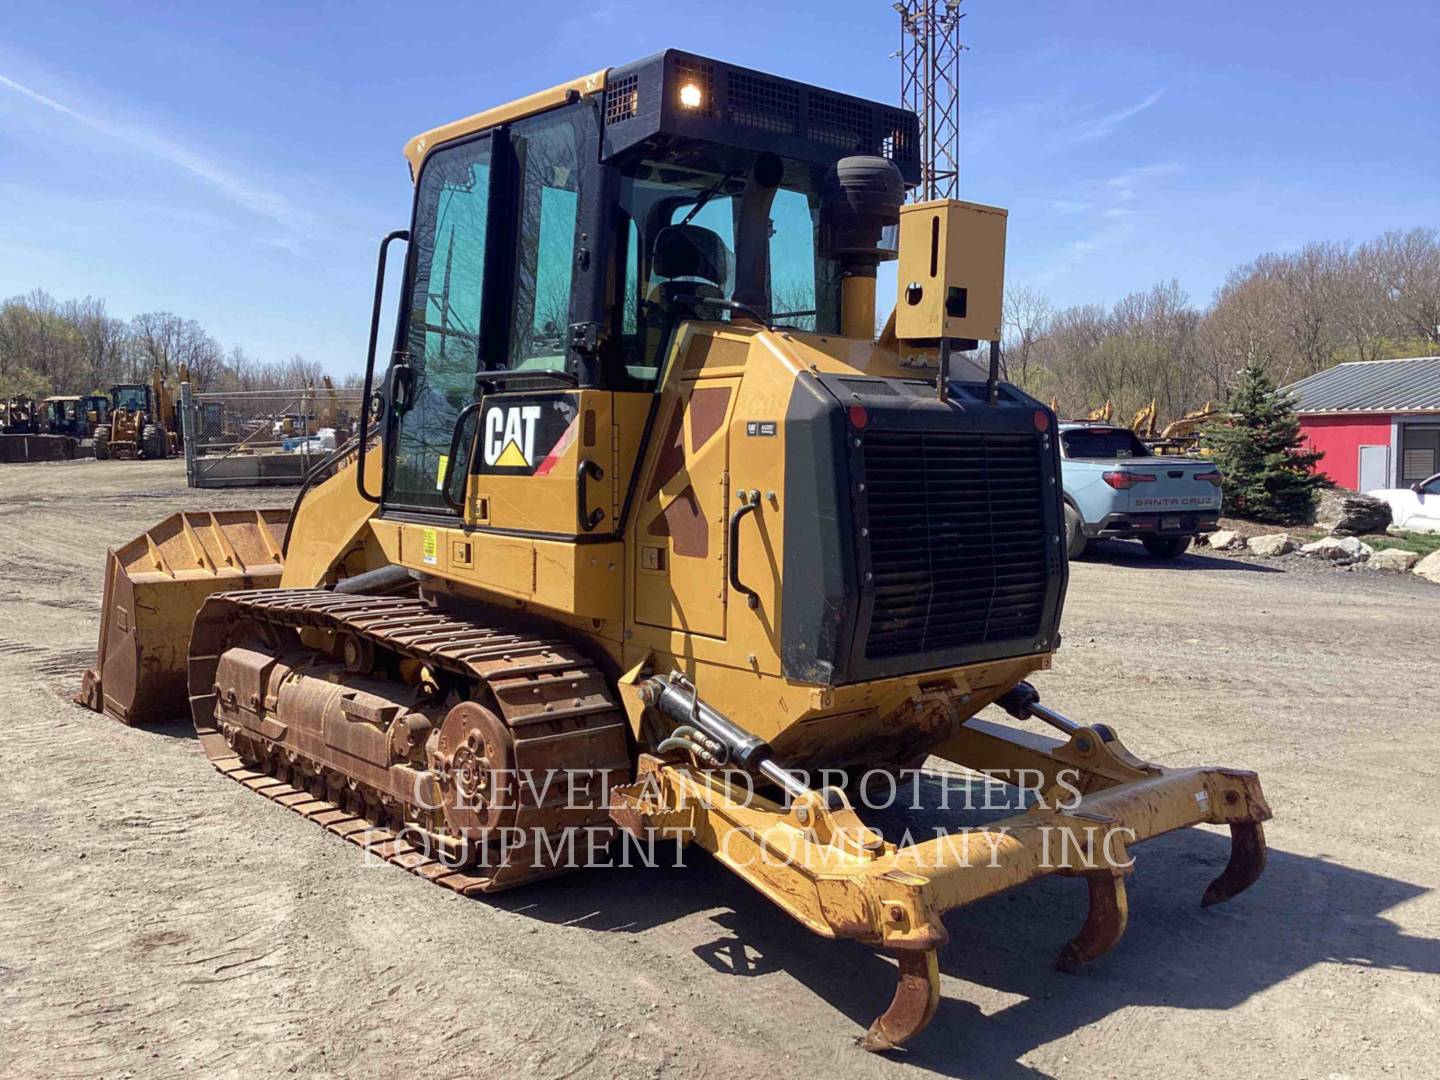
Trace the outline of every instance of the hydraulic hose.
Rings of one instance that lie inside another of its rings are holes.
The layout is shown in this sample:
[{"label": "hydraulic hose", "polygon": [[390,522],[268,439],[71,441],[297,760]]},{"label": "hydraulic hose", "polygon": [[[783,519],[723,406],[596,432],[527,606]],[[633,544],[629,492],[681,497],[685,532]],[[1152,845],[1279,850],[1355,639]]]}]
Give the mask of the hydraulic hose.
[{"label": "hydraulic hose", "polygon": [[[642,701],[657,708],[683,727],[687,726],[721,745],[729,760],[773,782],[794,798],[810,795],[810,789],[799,779],[777,763],[770,745],[700,700],[694,687],[676,671],[666,678],[654,677],[642,684],[640,691]],[[694,739],[681,735],[686,742]]]}]

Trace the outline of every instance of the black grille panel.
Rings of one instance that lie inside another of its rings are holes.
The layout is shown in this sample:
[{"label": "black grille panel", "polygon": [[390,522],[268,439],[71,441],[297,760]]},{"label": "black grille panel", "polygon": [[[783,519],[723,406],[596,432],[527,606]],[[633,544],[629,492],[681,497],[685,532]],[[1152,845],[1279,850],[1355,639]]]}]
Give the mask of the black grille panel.
[{"label": "black grille panel", "polygon": [[848,152],[873,152],[877,149],[872,142],[872,111],[860,103],[844,98],[817,92],[812,94],[810,102],[810,136],[816,140],[828,143]]},{"label": "black grille panel", "polygon": [[1029,434],[869,431],[862,436],[864,507],[859,544],[868,561],[874,598],[864,646],[867,660],[936,652],[1040,635],[1048,582],[1044,477],[1039,436]]},{"label": "black grille panel", "polygon": [[739,71],[732,71],[728,73],[727,84],[731,120],[736,123],[789,135],[796,133],[800,111],[800,91],[789,84]]},{"label": "black grille panel", "polygon": [[715,92],[714,65],[710,62],[700,59],[682,58],[677,60],[675,68],[677,78],[676,91],[678,104],[678,95],[685,85],[693,85],[700,91],[700,101],[698,106],[688,107],[686,111],[693,115],[712,118],[717,115],[715,108]]},{"label": "black grille panel", "polygon": [[606,88],[605,103],[605,124],[612,124],[633,118],[638,113],[639,80],[638,75],[631,74],[615,81]]}]

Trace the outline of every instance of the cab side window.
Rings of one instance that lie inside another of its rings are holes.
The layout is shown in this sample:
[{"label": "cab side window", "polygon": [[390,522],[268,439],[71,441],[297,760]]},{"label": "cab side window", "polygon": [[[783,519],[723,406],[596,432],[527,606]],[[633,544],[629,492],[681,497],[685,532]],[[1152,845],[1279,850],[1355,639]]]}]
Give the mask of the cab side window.
[{"label": "cab side window", "polygon": [[567,331],[570,321],[571,287],[576,258],[579,197],[578,141],[573,111],[566,109],[515,124],[512,137],[520,175],[519,233],[514,280],[514,317],[512,321],[509,367],[515,370],[555,370],[565,368]]}]

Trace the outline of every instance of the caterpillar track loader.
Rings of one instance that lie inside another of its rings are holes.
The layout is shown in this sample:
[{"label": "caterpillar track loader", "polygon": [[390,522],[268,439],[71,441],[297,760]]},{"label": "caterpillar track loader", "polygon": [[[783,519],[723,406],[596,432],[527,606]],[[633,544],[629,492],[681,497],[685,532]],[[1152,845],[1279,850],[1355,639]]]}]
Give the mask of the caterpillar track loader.
[{"label": "caterpillar track loader", "polygon": [[[404,147],[416,189],[411,226],[381,242],[364,401],[354,440],[307,481],[290,512],[179,513],[109,556],[99,659],[80,700],[132,724],[189,710],[203,750],[221,774],[402,868],[467,895],[496,892],[585,865],[610,842],[702,847],[818,936],[857,939],[897,958],[898,987],[861,1042],[874,1051],[902,1045],[935,1014],[946,912],[1051,872],[1084,879],[1092,906],[1059,962],[1070,970],[1107,952],[1124,932],[1130,848],[1160,833],[1200,823],[1229,826],[1233,853],[1202,902],[1221,902],[1251,885],[1264,865],[1266,804],[1255,774],[1220,768],[1167,769],[1132,754],[1108,724],[1075,722],[1042,704],[1026,678],[1051,666],[1067,582],[1054,412],[997,378],[1006,212],[957,200],[903,204],[921,168],[913,113],[672,50],[427,131]],[[1008,819],[911,843],[887,838],[855,810],[856,777],[892,775],[932,754],[1025,791]],[[405,243],[403,283],[389,360],[376,364],[387,256]],[[896,309],[876,337],[876,266],[898,258]],[[959,358],[989,341],[989,368]],[[979,716],[990,705],[1021,725]]]}]

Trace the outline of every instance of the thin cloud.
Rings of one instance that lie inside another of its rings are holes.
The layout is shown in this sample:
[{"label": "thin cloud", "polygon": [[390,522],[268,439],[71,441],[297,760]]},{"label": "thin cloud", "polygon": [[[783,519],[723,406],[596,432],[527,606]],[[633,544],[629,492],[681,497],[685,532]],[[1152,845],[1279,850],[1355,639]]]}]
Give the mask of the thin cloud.
[{"label": "thin cloud", "polygon": [[1070,141],[1087,141],[1105,137],[1113,133],[1120,124],[1155,105],[1167,93],[1168,87],[1163,87],[1154,91],[1141,100],[1127,107],[1088,122],[1084,124],[1069,136]]},{"label": "thin cloud", "polygon": [[209,158],[161,134],[135,125],[113,122],[80,111],[35,90],[0,73],[0,85],[53,112],[186,171],[206,182],[228,199],[242,208],[292,230],[299,224],[299,216],[284,196],[254,186]]},{"label": "thin cloud", "polygon": [[1134,226],[1128,222],[1120,221],[1108,225],[1083,238],[1070,241],[1061,248],[1032,279],[1036,284],[1046,284],[1068,276],[1097,253],[1119,246],[1134,234]]},{"label": "thin cloud", "polygon": [[1070,275],[1098,254],[1122,247],[1137,235],[1137,221],[1141,218],[1133,206],[1145,185],[1153,181],[1182,173],[1184,168],[1179,162],[1165,161],[1129,167],[1108,178],[1090,181],[1079,193],[1080,198],[1050,200],[1051,209],[1060,214],[1084,206],[1075,212],[1085,220],[1096,220],[1097,224],[1088,235],[1066,242],[1033,279],[1038,284],[1047,284]]},{"label": "thin cloud", "polygon": [[1180,174],[1184,170],[1180,163],[1171,161],[1154,163],[1129,168],[1105,181],[1105,185],[1119,202],[1130,202],[1136,198],[1139,188],[1148,181]]}]

